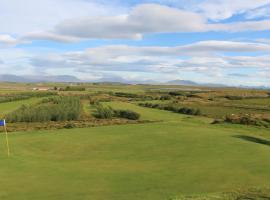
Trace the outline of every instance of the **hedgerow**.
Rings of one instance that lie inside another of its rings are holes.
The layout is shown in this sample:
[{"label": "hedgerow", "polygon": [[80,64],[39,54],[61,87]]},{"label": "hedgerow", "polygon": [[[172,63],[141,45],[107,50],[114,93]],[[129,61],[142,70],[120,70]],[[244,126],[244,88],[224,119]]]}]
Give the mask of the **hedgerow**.
[{"label": "hedgerow", "polygon": [[200,109],[185,107],[181,107],[177,105],[171,104],[160,104],[144,103],[139,103],[139,106],[147,107],[151,108],[155,108],[163,110],[171,111],[177,113],[185,114],[190,115],[200,115],[201,113]]}]

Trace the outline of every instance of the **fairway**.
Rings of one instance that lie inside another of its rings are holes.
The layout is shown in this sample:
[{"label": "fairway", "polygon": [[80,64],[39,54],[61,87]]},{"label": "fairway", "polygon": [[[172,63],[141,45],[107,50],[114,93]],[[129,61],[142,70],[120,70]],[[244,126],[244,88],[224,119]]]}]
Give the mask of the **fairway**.
[{"label": "fairway", "polygon": [[[252,141],[243,136],[249,135],[253,138],[260,138],[264,141],[269,141],[269,130],[235,125],[212,125],[198,117],[187,118],[183,115],[175,114],[166,111],[144,108],[139,109],[143,119],[163,120],[161,122],[131,125],[120,125],[78,129],[31,132],[19,132],[10,134],[12,157],[7,159],[4,147],[4,138],[2,134],[2,141],[0,159],[0,199],[7,200],[25,199],[29,200],[44,199],[56,200],[61,199],[79,200],[86,199],[135,200],[139,199],[152,200],[166,200],[181,195],[203,194],[224,192],[233,190],[237,188],[245,188],[261,186],[270,187],[270,174],[269,170],[270,164],[270,149],[269,142],[264,144]],[[127,104],[133,108],[138,106]],[[172,116],[166,121],[168,115]],[[118,102],[111,105],[117,106]]]}]

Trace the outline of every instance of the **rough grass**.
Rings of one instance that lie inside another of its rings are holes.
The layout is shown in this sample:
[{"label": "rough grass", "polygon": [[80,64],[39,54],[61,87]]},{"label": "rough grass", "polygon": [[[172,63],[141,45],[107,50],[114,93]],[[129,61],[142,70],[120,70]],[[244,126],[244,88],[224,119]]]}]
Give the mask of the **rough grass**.
[{"label": "rough grass", "polygon": [[44,199],[57,200],[61,199],[72,200],[90,199],[131,200],[165,200],[185,196],[201,196],[209,197],[208,193],[220,193],[234,190],[238,188],[265,187],[270,187],[270,174],[269,170],[270,164],[270,146],[247,140],[241,139],[239,135],[254,137],[269,142],[269,130],[249,127],[230,125],[211,125],[204,118],[190,117],[154,109],[142,108],[132,104],[110,103],[115,107],[120,106],[138,111],[144,119],[163,120],[158,123],[99,127],[78,129],[32,132],[23,132],[10,135],[10,139],[12,158],[7,158],[4,147],[4,139],[2,134],[2,144],[0,148],[0,199],[7,200],[25,199],[29,200]]}]

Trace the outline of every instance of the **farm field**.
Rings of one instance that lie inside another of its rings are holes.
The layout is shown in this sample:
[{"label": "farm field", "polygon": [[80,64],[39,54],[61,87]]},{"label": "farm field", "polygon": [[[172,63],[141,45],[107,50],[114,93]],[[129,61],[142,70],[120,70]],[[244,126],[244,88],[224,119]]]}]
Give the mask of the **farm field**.
[{"label": "farm field", "polygon": [[[62,101],[70,98],[72,104],[76,103],[80,96],[83,107],[82,111],[86,117],[84,121],[95,120],[96,113],[101,105],[102,109],[109,108],[115,111],[123,109],[134,111],[140,115],[139,124],[132,124],[128,121],[121,125],[98,125],[98,127],[89,127],[79,128],[73,127],[47,130],[15,131],[8,134],[11,148],[11,157],[7,158],[5,145],[4,134],[1,134],[0,159],[0,200],[35,199],[68,199],[73,200],[90,199],[135,200],[139,199],[152,200],[204,199],[208,200],[223,199],[233,200],[240,199],[222,196],[224,194],[236,191],[243,191],[255,188],[262,191],[253,199],[258,199],[262,194],[270,198],[268,189],[270,188],[270,129],[264,126],[224,123],[211,124],[214,119],[209,116],[183,114],[160,109],[145,107],[138,105],[144,101],[162,104],[167,104],[177,98],[172,95],[171,100],[148,100],[149,96],[156,98],[160,94],[134,91],[135,96],[129,94],[124,86],[115,86],[120,93],[113,94],[104,92],[104,87],[97,93],[92,91],[92,86],[88,86],[84,92],[70,91],[59,91],[59,99],[54,96],[32,98],[25,100],[18,100],[0,104],[0,108],[6,112],[0,114],[17,112],[23,104],[30,105],[29,109],[34,109],[38,106],[53,106],[52,101],[56,101],[60,106]],[[245,104],[252,105],[249,99],[235,100],[235,104]],[[268,106],[268,99],[258,99],[257,104]],[[197,100],[192,97],[185,97],[190,101]],[[7,128],[16,122],[8,123]],[[70,101],[64,101],[67,106]],[[107,121],[113,119],[98,119]],[[70,125],[76,121],[69,121]],[[30,127],[33,122],[28,122]],[[147,89],[142,87],[141,91]],[[57,113],[59,108],[55,107]],[[71,96],[76,96],[75,100]]]}]

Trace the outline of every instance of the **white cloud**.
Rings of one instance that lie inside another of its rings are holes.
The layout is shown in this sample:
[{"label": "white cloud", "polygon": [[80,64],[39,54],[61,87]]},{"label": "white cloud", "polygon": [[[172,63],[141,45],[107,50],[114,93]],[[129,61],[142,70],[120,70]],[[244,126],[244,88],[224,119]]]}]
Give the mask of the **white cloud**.
[{"label": "white cloud", "polygon": [[263,43],[270,44],[270,38],[260,38],[255,40],[258,42]]},{"label": "white cloud", "polygon": [[[107,46],[91,48],[84,51],[72,52],[61,54],[51,54],[44,56],[38,56],[31,59],[31,64],[38,68],[71,68],[77,71],[89,73],[93,70],[98,71],[112,71],[141,72],[148,72],[179,73],[182,71],[192,71],[208,73],[214,69],[233,68],[270,68],[270,61],[269,57],[270,51],[270,45],[255,43],[216,41],[205,41],[192,44],[175,47],[136,47],[120,45],[121,46]],[[222,54],[228,52],[236,52],[240,53],[255,52],[262,52],[266,55],[256,56],[227,56]]]},{"label": "white cloud", "polygon": [[262,71],[258,71],[255,75],[255,76],[260,77],[262,77],[266,79],[270,80],[270,70],[260,70]]},{"label": "white cloud", "polygon": [[33,33],[28,33],[28,34],[24,36],[19,39],[21,41],[28,41],[30,42],[34,40],[47,40],[59,42],[67,42],[65,43],[72,42],[78,42],[80,39],[76,37],[61,35],[53,33],[47,32],[31,32]]},{"label": "white cloud", "polygon": [[[23,2],[19,1],[18,5],[11,1],[4,0],[2,7],[0,9],[0,33],[5,32],[12,33],[12,35],[17,34],[17,39],[13,38],[9,38],[10,43],[22,42],[34,40],[49,40],[61,42],[76,42],[83,39],[142,39],[145,34],[185,32],[196,32],[221,31],[230,32],[253,31],[270,30],[270,20],[249,21],[245,21],[226,23],[210,23],[207,18],[212,18],[201,13],[197,13],[194,11],[189,11],[156,4],[141,4],[134,7],[127,13],[121,10],[115,14],[110,7],[106,7],[96,4],[81,0],[75,3],[71,0],[54,0],[42,1],[39,6],[38,1],[30,0],[26,0],[25,4],[29,5],[31,12],[27,6],[24,11],[27,15],[21,13],[18,6]],[[215,8],[219,3],[232,6],[232,10],[231,15],[236,12],[234,9],[246,11],[246,9],[266,4],[266,0],[259,0],[254,3],[238,1],[234,4],[225,4],[224,1],[215,1],[210,3],[207,1],[199,5],[207,11],[211,5]],[[9,16],[10,13],[16,13],[16,15]],[[64,5],[61,10],[60,5]],[[101,11],[103,7],[105,11]]]},{"label": "white cloud", "polygon": [[19,75],[22,74],[32,74],[34,67],[28,64],[29,58],[34,55],[24,50],[16,48],[0,48],[0,60],[2,61],[1,68],[1,74],[8,74],[10,73]]},{"label": "white cloud", "polygon": [[259,31],[270,30],[270,20],[262,20],[258,21],[253,21],[237,22],[221,24],[208,24],[208,30],[217,31],[233,32],[252,31]]},{"label": "white cloud", "polygon": [[270,20],[250,21],[246,21],[227,23],[209,23],[205,17],[197,13],[183,10],[155,4],[143,4],[137,6],[131,10],[129,14],[124,15],[108,16],[97,17],[75,18],[71,20],[65,20],[58,24],[51,32],[64,36],[75,37],[85,39],[141,39],[144,34],[159,33],[188,32],[197,32],[220,31],[230,32],[253,31],[270,30]]},{"label": "white cloud", "polygon": [[181,49],[185,52],[234,52],[269,52],[270,50],[270,46],[269,44],[259,43],[239,42],[225,41],[216,41],[212,40],[214,41],[204,41],[188,45],[183,46],[178,48],[180,51]]},{"label": "white cloud", "polygon": [[[105,39],[117,38],[140,39],[144,33],[179,32],[200,31],[204,30],[205,19],[199,15],[195,13],[177,9],[167,7],[155,4],[144,4],[136,7],[127,15],[112,16],[100,17],[91,17],[78,19],[68,20],[64,21],[56,26],[54,32],[65,35],[69,35],[82,38],[107,38]],[[188,18],[189,23],[185,23]]]},{"label": "white cloud", "polygon": [[118,13],[125,12],[125,9],[120,7],[114,7],[98,4],[93,1],[79,0],[14,0],[0,0],[0,33],[10,33],[18,35],[22,35],[29,32],[49,30],[50,29],[61,21],[72,18],[86,17],[100,15],[98,16],[106,15],[110,15]]},{"label": "white cloud", "polygon": [[265,6],[264,6],[254,9],[248,11],[245,15],[246,18],[249,19],[264,18],[269,18],[270,16],[270,4],[269,4]]},{"label": "white cloud", "polygon": [[[111,75],[116,75],[124,77],[132,77],[135,79],[146,79],[150,77],[155,80],[165,77],[177,78],[185,75],[187,79],[196,77],[200,80],[206,82],[221,82],[218,80],[228,80],[227,74],[237,73],[241,75],[244,68],[245,74],[255,74],[255,72],[263,71],[264,73],[258,73],[257,79],[263,81],[268,81],[265,72],[270,70],[270,45],[257,43],[218,41],[203,41],[196,43],[174,47],[167,47],[151,46],[141,47],[120,45],[96,47],[87,49],[83,51],[72,51],[64,53],[54,52],[46,53],[33,50],[30,52],[14,48],[4,49],[0,49],[0,60],[4,61],[1,65],[2,72],[20,74],[71,74],[86,79],[89,77],[92,79],[99,78],[106,74],[105,78]],[[246,53],[253,53],[260,52],[260,56],[245,56]],[[228,52],[236,52],[238,56],[229,56],[225,54]]]},{"label": "white cloud", "polygon": [[13,45],[17,44],[17,42],[16,38],[13,37],[7,34],[3,34],[1,35],[0,33],[0,46],[1,44],[6,45]]},{"label": "white cloud", "polygon": [[270,3],[270,0],[205,0],[200,3],[194,5],[195,10],[200,12],[201,13],[209,19],[216,21],[227,19],[235,15],[242,14],[243,14],[249,11],[266,5]]}]

